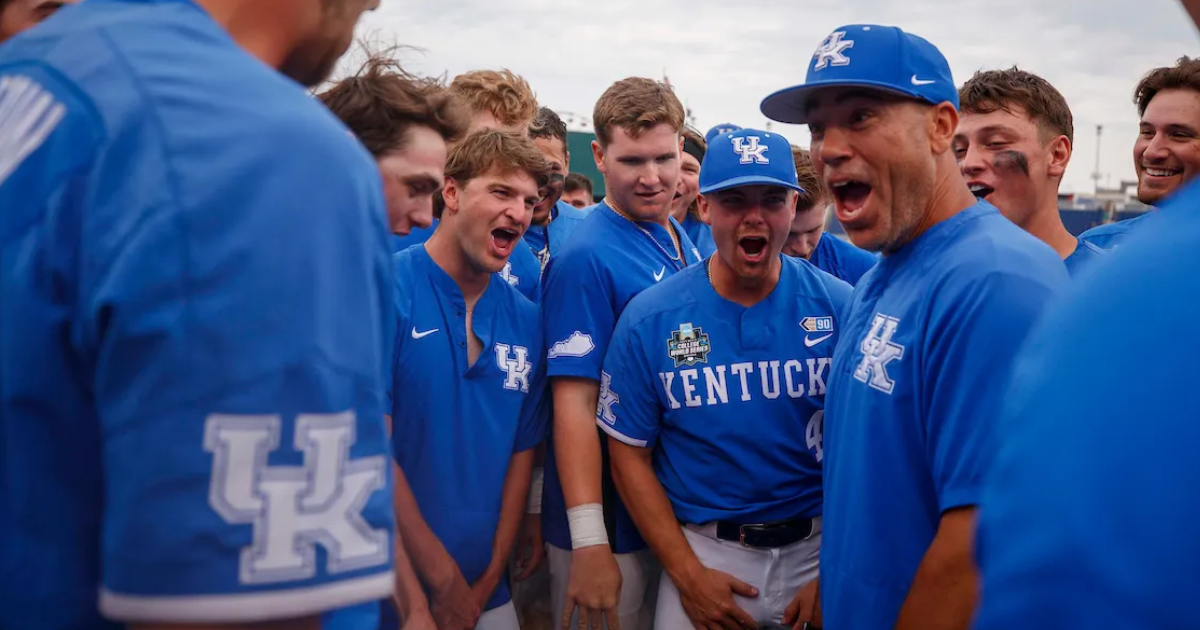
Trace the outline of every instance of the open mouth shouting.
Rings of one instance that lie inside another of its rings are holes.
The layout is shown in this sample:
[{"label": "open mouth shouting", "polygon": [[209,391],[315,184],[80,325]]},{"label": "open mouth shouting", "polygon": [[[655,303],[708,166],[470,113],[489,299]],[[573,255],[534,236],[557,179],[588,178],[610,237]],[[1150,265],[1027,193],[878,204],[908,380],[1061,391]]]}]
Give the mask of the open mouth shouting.
[{"label": "open mouth shouting", "polygon": [[510,255],[521,236],[521,232],[517,229],[505,227],[501,227],[492,230],[491,235],[492,246],[498,257],[506,258]]},{"label": "open mouth shouting", "polygon": [[741,255],[745,261],[751,264],[759,264],[766,260],[768,251],[768,240],[765,236],[751,235],[741,237],[738,241],[739,248]]},{"label": "open mouth shouting", "polygon": [[862,211],[869,199],[873,190],[871,185],[861,181],[852,179],[830,181],[830,189],[835,199],[836,214],[839,221],[844,226],[852,224],[861,217]]}]

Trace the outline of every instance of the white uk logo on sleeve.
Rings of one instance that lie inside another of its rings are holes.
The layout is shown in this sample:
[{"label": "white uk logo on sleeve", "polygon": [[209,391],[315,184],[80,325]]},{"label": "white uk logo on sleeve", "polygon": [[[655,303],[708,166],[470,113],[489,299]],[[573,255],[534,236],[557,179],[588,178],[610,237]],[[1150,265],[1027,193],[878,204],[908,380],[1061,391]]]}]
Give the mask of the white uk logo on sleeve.
[{"label": "white uk logo on sleeve", "polygon": [[279,415],[260,416],[213,414],[206,419],[204,449],[213,454],[209,502],[215,512],[228,523],[250,525],[253,529],[252,543],[242,550],[238,576],[242,584],[265,584],[310,579],[319,572],[317,546],[324,548],[325,569],[332,575],[386,564],[389,552],[389,535],[386,528],[374,528],[363,516],[364,507],[372,493],[385,487],[388,463],[384,456],[350,457],[350,450],[356,441],[357,420],[353,410],[336,414],[302,414],[296,418],[292,448],[304,455],[302,466],[269,465],[267,456],[280,447],[282,419]]}]

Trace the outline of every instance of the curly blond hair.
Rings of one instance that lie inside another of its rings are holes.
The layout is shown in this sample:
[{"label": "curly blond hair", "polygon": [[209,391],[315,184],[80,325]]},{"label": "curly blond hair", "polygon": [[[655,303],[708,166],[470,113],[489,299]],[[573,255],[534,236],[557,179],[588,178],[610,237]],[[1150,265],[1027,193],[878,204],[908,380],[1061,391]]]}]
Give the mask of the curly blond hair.
[{"label": "curly blond hair", "polygon": [[527,81],[509,70],[503,69],[498,71],[492,70],[475,70],[456,76],[450,84],[449,89],[469,111],[472,116],[485,112],[491,113],[502,125],[526,128],[534,121],[538,111],[538,105],[535,94]]}]

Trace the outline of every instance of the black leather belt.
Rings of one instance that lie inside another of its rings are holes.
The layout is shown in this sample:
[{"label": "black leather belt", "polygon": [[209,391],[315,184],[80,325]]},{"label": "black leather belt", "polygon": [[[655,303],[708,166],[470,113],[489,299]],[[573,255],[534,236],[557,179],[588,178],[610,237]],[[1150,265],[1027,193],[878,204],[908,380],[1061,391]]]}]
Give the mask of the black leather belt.
[{"label": "black leather belt", "polygon": [[747,547],[770,549],[784,547],[809,538],[814,534],[814,520],[807,518],[802,518],[759,524],[741,524],[728,521],[717,521],[716,533],[717,539],[737,542]]}]

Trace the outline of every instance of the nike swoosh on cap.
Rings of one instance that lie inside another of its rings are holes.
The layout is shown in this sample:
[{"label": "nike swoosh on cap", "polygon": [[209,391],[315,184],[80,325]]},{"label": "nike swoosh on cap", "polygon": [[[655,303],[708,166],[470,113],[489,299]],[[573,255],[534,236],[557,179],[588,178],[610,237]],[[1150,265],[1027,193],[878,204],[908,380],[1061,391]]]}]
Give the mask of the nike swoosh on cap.
[{"label": "nike swoosh on cap", "polygon": [[920,86],[932,84],[936,82],[935,80],[921,80],[914,74],[911,79],[911,83],[916,86]]}]

